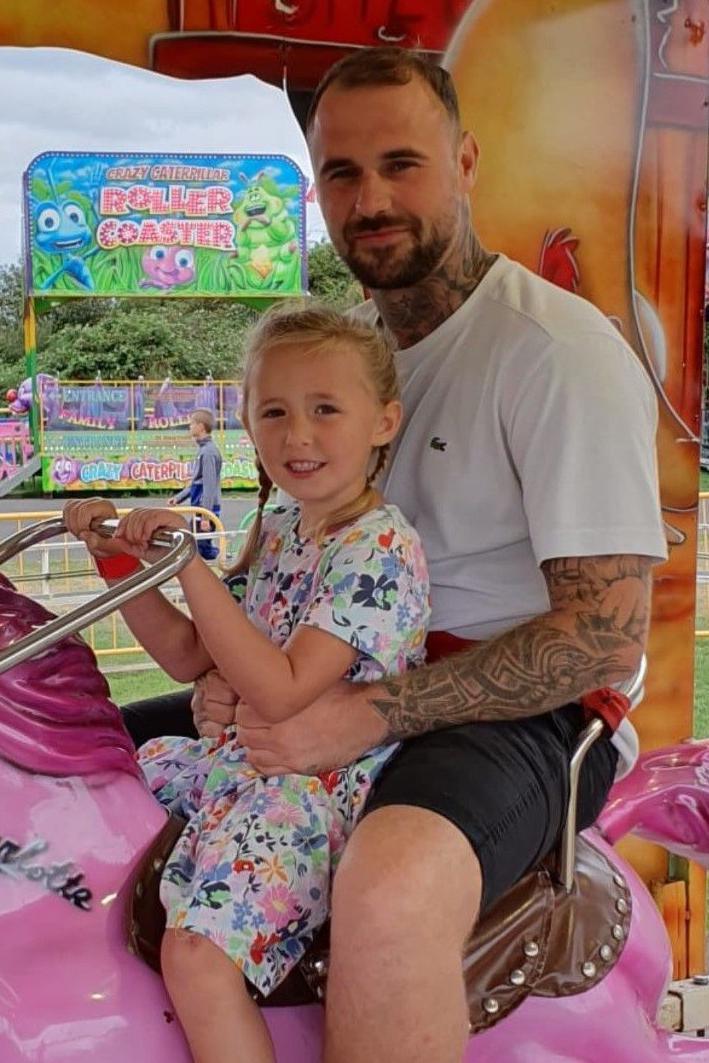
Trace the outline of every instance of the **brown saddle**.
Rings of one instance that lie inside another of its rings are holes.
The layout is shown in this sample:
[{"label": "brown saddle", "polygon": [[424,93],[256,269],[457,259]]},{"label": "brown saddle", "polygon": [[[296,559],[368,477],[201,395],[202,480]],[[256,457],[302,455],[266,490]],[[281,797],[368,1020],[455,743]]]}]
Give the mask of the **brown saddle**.
[{"label": "brown saddle", "polygon": [[[466,944],[463,964],[472,1033],[491,1027],[530,995],[550,997],[582,993],[603,979],[614,966],[624,947],[631,919],[631,899],[628,885],[607,858],[584,837],[577,838],[573,888],[568,893],[557,879],[554,854],[515,885],[482,917]],[[165,928],[165,914],[159,899],[160,876],[166,860],[185,824],[181,818],[172,815],[144,858],[133,891],[128,932],[129,948],[159,972],[160,941]],[[254,991],[258,1003],[273,1006],[300,1005],[324,1000],[329,956],[329,926],[324,926],[301,962],[266,1000]]]}]

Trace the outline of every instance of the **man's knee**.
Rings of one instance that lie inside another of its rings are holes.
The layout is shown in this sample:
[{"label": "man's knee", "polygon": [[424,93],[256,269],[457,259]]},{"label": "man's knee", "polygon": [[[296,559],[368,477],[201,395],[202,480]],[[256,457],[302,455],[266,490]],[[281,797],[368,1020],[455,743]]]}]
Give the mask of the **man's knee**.
[{"label": "man's knee", "polygon": [[334,948],[340,941],[344,947],[371,946],[374,941],[381,947],[416,936],[421,940],[430,938],[462,946],[477,918],[481,893],[480,867],[468,840],[450,821],[431,811],[410,806],[387,806],[371,813],[359,825],[349,841],[334,880],[332,903],[332,931]]}]

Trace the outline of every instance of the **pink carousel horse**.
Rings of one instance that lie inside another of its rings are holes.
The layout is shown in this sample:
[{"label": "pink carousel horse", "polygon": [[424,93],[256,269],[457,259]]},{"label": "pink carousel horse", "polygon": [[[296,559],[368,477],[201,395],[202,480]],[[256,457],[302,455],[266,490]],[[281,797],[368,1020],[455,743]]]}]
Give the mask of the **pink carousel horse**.
[{"label": "pink carousel horse", "polygon": [[[55,1063],[168,1063],[188,1063],[191,1057],[159,976],[127,949],[126,912],[132,883],[143,855],[165,823],[166,815],[143,781],[133,755],[133,747],[91,650],[81,638],[72,635],[41,654],[0,674],[0,1052],[2,1063],[51,1061]],[[289,1017],[276,1010],[270,1023],[278,1049],[291,1063],[307,1063],[314,1058],[309,1047],[320,1037],[321,1009],[316,1004]],[[16,642],[53,618],[44,608],[20,594],[0,576],[0,648]]]},{"label": "pink carousel horse", "polygon": [[[139,775],[130,741],[89,647],[74,634],[16,664],[17,649],[52,616],[0,578],[0,1059],[4,1063],[126,1063],[186,1063],[191,1057],[159,976],[129,950],[128,915],[140,866],[167,818]],[[675,1060],[709,1063],[709,1042],[661,1030],[655,1021],[670,978],[670,947],[660,916],[643,883],[608,843],[639,825],[645,835],[709,863],[709,749],[689,744],[645,757],[629,778],[617,785],[597,830],[585,832],[576,855],[575,876],[568,892],[541,868],[494,908],[473,937],[464,961],[473,1031],[463,1063],[598,1063],[668,1063]],[[317,1063],[322,1053],[322,1007],[317,1003],[293,1005],[264,1008],[280,1063]],[[325,958],[304,959],[311,978],[324,980]]]}]

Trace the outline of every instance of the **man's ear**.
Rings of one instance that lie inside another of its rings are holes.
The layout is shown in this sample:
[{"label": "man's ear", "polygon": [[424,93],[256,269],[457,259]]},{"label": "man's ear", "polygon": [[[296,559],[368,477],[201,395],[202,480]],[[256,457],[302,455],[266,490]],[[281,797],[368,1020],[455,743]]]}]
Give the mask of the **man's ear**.
[{"label": "man's ear", "polygon": [[473,187],[476,181],[479,158],[479,147],[472,133],[464,131],[462,135],[459,151],[459,160],[461,179],[466,190],[470,191]]},{"label": "man's ear", "polygon": [[403,408],[401,402],[396,399],[384,405],[380,413],[379,424],[372,441],[372,446],[381,446],[390,442],[396,435],[401,424],[403,413]]}]

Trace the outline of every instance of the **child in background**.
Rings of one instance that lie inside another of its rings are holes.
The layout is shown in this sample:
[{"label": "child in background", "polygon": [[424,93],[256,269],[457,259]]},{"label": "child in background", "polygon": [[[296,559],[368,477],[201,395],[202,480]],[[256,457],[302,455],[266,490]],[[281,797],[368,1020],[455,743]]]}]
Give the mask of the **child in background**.
[{"label": "child in background", "polygon": [[[209,409],[197,408],[190,414],[189,425],[190,434],[198,448],[198,454],[191,483],[176,495],[168,500],[168,505],[178,505],[188,499],[191,506],[200,506],[219,516],[221,509],[221,487],[220,482],[222,462],[221,454],[212,438],[214,423],[214,415]],[[197,544],[200,555],[206,560],[215,560],[220,550],[213,540],[198,539]],[[211,531],[211,522],[195,518],[195,531]]]},{"label": "child in background", "polygon": [[[400,672],[421,662],[429,613],[427,570],[418,536],[395,507],[385,504],[374,486],[402,417],[393,354],[384,334],[329,310],[309,307],[271,311],[257,326],[247,351],[242,415],[257,452],[260,478],[259,514],[236,573],[223,583],[196,557],[178,576],[193,617],[190,621],[154,589],[123,607],[124,616],[139,640],[169,674],[186,683],[215,666],[238,695],[270,723],[296,714],[341,678],[364,682]],[[265,779],[249,765],[232,726],[218,739],[165,738],[149,742],[139,751],[139,760],[158,799],[189,819],[163,873],[160,893],[168,915],[162,957],[164,979],[195,1057],[205,1063],[274,1063],[273,1047],[265,1024],[250,994],[248,982],[267,996],[299,960],[328,914],[331,877],[376,774],[396,747],[378,747],[348,767],[317,777],[285,775]],[[69,502],[64,512],[68,527],[86,541],[107,579],[131,569],[132,556],[153,556],[147,545],[158,528],[185,526],[178,514],[140,508],[123,519],[111,543],[89,531],[92,518],[111,515],[110,502]],[[273,483],[295,500],[293,504],[263,513]]]}]

